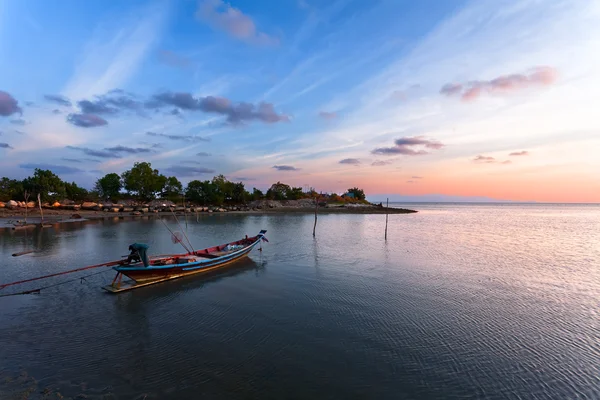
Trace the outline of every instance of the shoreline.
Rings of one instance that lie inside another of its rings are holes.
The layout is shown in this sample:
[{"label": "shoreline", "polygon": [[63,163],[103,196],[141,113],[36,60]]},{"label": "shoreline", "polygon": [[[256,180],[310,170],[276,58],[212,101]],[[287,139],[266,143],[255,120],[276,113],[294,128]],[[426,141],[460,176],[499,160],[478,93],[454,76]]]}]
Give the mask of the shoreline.
[{"label": "shoreline", "polygon": [[[180,218],[186,214],[190,217],[209,215],[224,215],[228,214],[241,215],[264,215],[287,214],[314,214],[315,207],[274,207],[276,208],[240,210],[204,211],[185,211],[180,210],[172,212],[168,211],[152,211],[143,213],[135,212],[115,212],[107,211],[51,209],[44,210],[44,225],[49,225],[78,222],[90,220],[149,219],[167,217],[172,217],[173,213]],[[365,206],[361,207],[318,207],[318,215],[329,214],[350,214],[373,215],[398,214],[410,214],[415,213],[419,211],[399,208],[391,208],[372,206]],[[25,209],[5,209],[0,210],[0,229],[15,229],[14,224],[25,222]],[[27,228],[18,226],[17,230],[24,230],[38,228],[41,224],[41,215],[38,209],[29,209],[27,213]]]}]

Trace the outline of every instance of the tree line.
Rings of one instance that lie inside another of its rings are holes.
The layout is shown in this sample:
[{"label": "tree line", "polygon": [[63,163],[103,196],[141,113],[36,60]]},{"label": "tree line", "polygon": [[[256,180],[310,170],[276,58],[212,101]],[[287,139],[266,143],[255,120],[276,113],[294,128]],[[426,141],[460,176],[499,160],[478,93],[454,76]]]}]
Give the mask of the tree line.
[{"label": "tree line", "polygon": [[[249,201],[266,199],[273,200],[296,200],[306,198],[317,198],[321,196],[313,188],[306,191],[299,187],[295,187],[279,182],[275,183],[264,193],[255,187],[250,193],[242,182],[232,182],[222,175],[215,176],[210,180],[192,180],[184,187],[177,177],[163,175],[148,162],[136,162],[131,169],[120,174],[110,173],[97,180],[93,190],[89,191],[73,182],[65,182],[50,170],[35,169],[33,175],[23,180],[10,179],[5,177],[0,179],[0,201],[16,200],[20,201],[25,200],[28,194],[40,195],[42,201],[53,201],[65,199],[76,201],[96,201],[103,200],[115,202],[126,199],[134,199],[145,202],[157,199],[169,200],[175,203],[186,201],[201,205],[243,204]],[[365,195],[363,190],[355,187],[348,189],[347,195],[343,197],[336,194],[327,195],[331,201],[365,201]]]}]

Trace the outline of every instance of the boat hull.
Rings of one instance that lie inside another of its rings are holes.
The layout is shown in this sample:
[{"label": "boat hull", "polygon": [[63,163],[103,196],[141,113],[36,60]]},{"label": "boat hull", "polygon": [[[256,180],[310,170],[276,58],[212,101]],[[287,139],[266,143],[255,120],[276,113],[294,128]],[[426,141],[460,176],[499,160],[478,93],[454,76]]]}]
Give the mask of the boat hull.
[{"label": "boat hull", "polygon": [[[117,271],[117,275],[111,284],[102,288],[109,292],[116,293],[169,280],[216,270],[227,266],[247,256],[262,240],[266,231],[262,230],[257,236],[202,250],[190,254],[150,257],[150,266],[144,267],[138,263],[131,266],[116,266],[112,268]],[[232,250],[223,251],[231,245],[241,247]],[[122,275],[128,277],[130,281],[122,281]],[[165,264],[169,261],[176,262],[176,264]]]}]

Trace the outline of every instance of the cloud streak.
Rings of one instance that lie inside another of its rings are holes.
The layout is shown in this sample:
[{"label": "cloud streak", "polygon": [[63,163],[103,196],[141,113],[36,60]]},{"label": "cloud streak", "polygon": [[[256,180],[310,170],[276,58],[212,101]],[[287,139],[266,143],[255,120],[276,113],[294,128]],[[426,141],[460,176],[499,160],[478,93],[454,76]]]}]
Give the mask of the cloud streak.
[{"label": "cloud streak", "polygon": [[44,95],[44,99],[48,101],[59,105],[68,107],[72,106],[72,104],[70,100],[64,96],[60,95]]},{"label": "cloud streak", "polygon": [[120,158],[120,155],[117,154],[113,152],[104,150],[96,150],[85,147],[70,146],[66,146],[66,148],[73,150],[77,150],[82,152],[87,155],[94,157],[105,158]]},{"label": "cloud streak", "polygon": [[520,151],[516,152],[512,152],[508,155],[511,156],[525,156],[529,155],[529,152],[527,151]]},{"label": "cloud streak", "polygon": [[137,154],[144,153],[151,153],[152,151],[151,149],[147,148],[133,148],[119,145],[114,147],[107,148],[103,149],[110,152],[119,153]]},{"label": "cloud streak", "polygon": [[343,159],[338,162],[340,164],[357,165],[357,166],[361,164],[360,160],[355,158],[346,158],[348,159]]},{"label": "cloud streak", "polygon": [[493,163],[506,164],[504,165],[513,163],[509,160],[501,161],[501,162],[490,156],[479,155],[474,158],[471,160],[475,163],[482,164],[491,164]]},{"label": "cloud streak", "polygon": [[300,169],[293,166],[287,165],[276,165],[271,168],[278,170],[279,171],[299,171]]},{"label": "cloud streak", "polygon": [[178,176],[187,177],[198,175],[209,174],[215,173],[215,170],[207,168],[200,167],[182,166],[171,166],[165,170],[170,174]]},{"label": "cloud streak", "polygon": [[0,143],[0,148],[8,149],[12,149],[14,148],[7,143]]},{"label": "cloud streak", "polygon": [[254,22],[251,18],[232,6],[220,0],[205,0],[200,2],[196,15],[197,18],[205,22],[214,29],[222,31],[237,39],[253,44],[262,45],[275,45],[279,43],[279,39],[258,31]]},{"label": "cloud streak", "polygon": [[462,100],[466,102],[475,100],[485,93],[493,95],[500,95],[533,87],[541,87],[548,86],[556,82],[558,74],[555,68],[545,66],[543,67],[537,67],[525,73],[505,75],[489,80],[472,81],[467,83],[450,83],[445,85],[441,88],[440,93],[447,96],[454,96],[459,95]]},{"label": "cloud streak", "polygon": [[337,114],[334,112],[330,112],[322,111],[318,114],[320,118],[327,120],[332,120],[337,118]]},{"label": "cloud streak", "polygon": [[382,155],[408,155],[412,156],[429,154],[430,152],[424,149],[437,150],[442,148],[445,146],[440,142],[426,139],[422,137],[404,137],[395,140],[395,147],[389,147],[377,148],[372,151],[373,154]]},{"label": "cloud streak", "polygon": [[25,163],[23,164],[19,164],[19,167],[23,169],[28,169],[32,170],[37,168],[45,170],[50,170],[57,174],[71,174],[85,172],[84,170],[78,168],[66,166],[49,164],[41,163]]},{"label": "cloud streak", "polygon": [[92,114],[82,114],[72,113],[67,116],[67,121],[73,125],[86,128],[97,127],[103,126],[109,124],[106,120],[96,115]]},{"label": "cloud streak", "polygon": [[159,133],[151,132],[147,132],[145,133],[149,136],[158,137],[163,137],[172,140],[176,141],[195,142],[206,142],[210,141],[210,139],[199,136],[191,135],[174,135]]},{"label": "cloud streak", "polygon": [[266,123],[289,122],[289,116],[277,113],[271,103],[262,102],[256,105],[250,103],[242,102],[235,104],[230,100],[226,98],[213,96],[201,97],[194,97],[191,93],[185,92],[164,92],[154,96],[145,104],[149,108],[158,108],[168,106],[173,106],[184,110],[195,111],[201,111],[209,113],[214,113],[226,116],[229,123],[236,124],[242,123],[248,121],[257,120]]},{"label": "cloud streak", "polygon": [[392,161],[390,160],[376,160],[370,165],[375,166],[384,166],[392,164]]}]

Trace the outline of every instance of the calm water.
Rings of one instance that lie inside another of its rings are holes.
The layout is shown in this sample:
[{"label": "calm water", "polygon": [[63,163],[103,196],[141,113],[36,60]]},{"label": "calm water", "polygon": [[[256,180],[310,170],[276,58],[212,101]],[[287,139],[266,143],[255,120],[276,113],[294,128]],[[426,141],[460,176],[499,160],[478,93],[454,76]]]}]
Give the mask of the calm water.
[{"label": "calm water", "polygon": [[[219,275],[190,277],[118,295],[104,294],[99,287],[113,279],[111,271],[43,291],[38,295],[0,298],[0,398],[4,399],[30,389],[32,398],[41,398],[45,388],[70,398],[84,393],[88,398],[139,399],[303,399],[570,398],[600,398],[600,206],[520,205],[411,205],[422,212],[414,215],[391,215],[387,244],[383,240],[384,216],[346,215],[320,215],[315,240],[312,236],[313,216],[294,215],[253,216],[243,215],[206,216],[189,223],[188,230],[196,249],[268,230],[263,253],[255,250],[247,260]],[[160,220],[126,222],[100,221],[35,232],[0,232],[0,283],[117,258],[127,253],[127,245],[135,241],[150,243],[152,254],[178,251]],[[14,258],[9,254],[35,246],[41,253]]]}]

